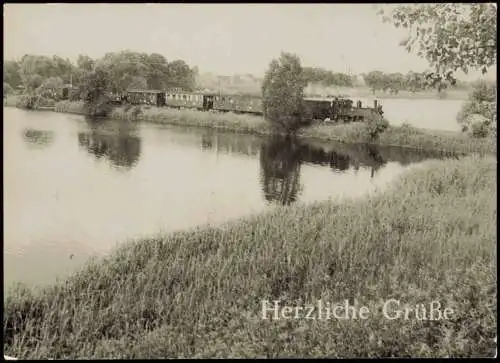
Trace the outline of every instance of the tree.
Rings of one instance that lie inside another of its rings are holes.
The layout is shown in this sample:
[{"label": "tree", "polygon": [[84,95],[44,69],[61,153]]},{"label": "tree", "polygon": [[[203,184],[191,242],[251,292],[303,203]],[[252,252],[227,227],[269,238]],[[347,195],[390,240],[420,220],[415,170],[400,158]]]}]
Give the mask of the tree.
[{"label": "tree", "polygon": [[58,97],[64,83],[62,79],[59,77],[50,77],[43,81],[43,82],[36,90],[37,94],[47,98],[56,98]]},{"label": "tree", "polygon": [[421,57],[427,59],[434,71],[426,76],[427,84],[436,87],[444,87],[441,83],[446,81],[454,85],[455,81],[453,73],[460,70],[467,74],[470,69],[481,69],[483,74],[487,72],[488,68],[496,64],[496,30],[497,26],[496,15],[496,5],[492,3],[474,3],[470,4],[454,3],[436,3],[434,4],[423,4],[401,5],[394,8],[387,17],[383,9],[378,13],[384,16],[384,21],[391,22],[397,27],[402,27],[409,30],[409,36],[401,44],[410,52],[414,51]]},{"label": "tree", "polygon": [[95,64],[95,62],[93,59],[86,55],[79,55],[77,61],[77,67],[81,69],[82,70],[88,71],[92,71]]},{"label": "tree", "polygon": [[307,67],[303,67],[303,71],[304,77],[308,83],[319,83],[325,86],[338,86],[351,87],[353,84],[353,79],[350,75],[342,73],[335,73],[331,71],[321,68]]},{"label": "tree", "polygon": [[268,121],[282,130],[289,132],[293,132],[300,126],[304,108],[303,104],[304,90],[307,82],[303,75],[300,59],[296,55],[282,52],[279,59],[273,59],[270,64],[262,84],[262,102],[264,115]]},{"label": "tree", "polygon": [[162,90],[167,88],[167,83],[169,76],[169,72],[168,63],[165,57],[160,54],[154,53],[146,57],[146,63],[148,67],[147,80],[147,88],[152,89]]},{"label": "tree", "polygon": [[24,80],[23,82],[25,86],[25,88],[27,92],[31,92],[38,88],[43,84],[44,80],[44,79],[41,75],[37,74],[31,74],[24,76]]},{"label": "tree", "polygon": [[424,87],[425,76],[421,73],[411,72],[410,70],[404,77],[404,85],[405,89],[413,93],[414,93],[423,89]]},{"label": "tree", "polygon": [[191,69],[184,61],[180,60],[176,60],[168,64],[168,78],[167,83],[169,87],[179,87],[189,91],[195,90],[196,82],[195,73]]},{"label": "tree", "polygon": [[364,80],[366,84],[372,91],[372,93],[374,93],[378,90],[382,90],[384,87],[383,82],[384,84],[384,76],[383,72],[379,71],[372,71],[363,76]]},{"label": "tree", "polygon": [[388,88],[390,92],[396,94],[401,90],[405,89],[404,79],[405,79],[403,74],[401,73],[392,73],[387,75],[387,80]]},{"label": "tree", "polygon": [[74,71],[75,67],[71,62],[69,59],[64,59],[56,55],[52,59],[55,73],[54,76],[59,78],[60,79],[65,83],[69,83],[72,78],[72,75]]},{"label": "tree", "polygon": [[82,96],[86,112],[89,116],[105,116],[110,110],[110,103],[109,90],[112,86],[111,75],[105,67],[101,66],[97,66],[93,71],[88,72],[83,76],[82,83]]},{"label": "tree", "polygon": [[5,61],[3,67],[3,72],[4,82],[8,83],[11,87],[15,89],[22,84],[22,80],[19,73],[20,67],[19,63],[15,61]]},{"label": "tree", "polygon": [[136,76],[131,78],[129,85],[129,88],[132,89],[148,89],[148,81],[143,77]]},{"label": "tree", "polygon": [[42,80],[38,86],[42,83],[45,78],[57,76],[57,69],[55,64],[51,58],[45,56],[31,55],[26,55],[21,59],[20,70],[20,75],[24,85],[27,87],[30,82],[32,82],[32,79],[35,75],[40,77]]}]

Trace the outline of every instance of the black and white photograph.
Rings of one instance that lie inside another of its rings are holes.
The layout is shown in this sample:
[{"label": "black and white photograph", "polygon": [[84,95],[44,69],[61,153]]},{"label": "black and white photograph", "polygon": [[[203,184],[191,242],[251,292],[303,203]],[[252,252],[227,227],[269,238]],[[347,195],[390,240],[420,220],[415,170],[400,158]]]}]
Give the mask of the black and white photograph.
[{"label": "black and white photograph", "polygon": [[34,3],[8,2],[3,5],[3,347],[5,360],[307,358],[495,358],[497,347],[497,3],[457,3]]}]

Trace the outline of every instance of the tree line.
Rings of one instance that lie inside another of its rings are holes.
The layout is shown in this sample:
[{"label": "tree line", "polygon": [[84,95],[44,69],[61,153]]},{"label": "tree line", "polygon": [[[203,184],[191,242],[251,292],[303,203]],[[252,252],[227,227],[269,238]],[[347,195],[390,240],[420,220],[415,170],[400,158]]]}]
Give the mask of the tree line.
[{"label": "tree line", "polygon": [[322,68],[310,67],[303,67],[302,71],[302,75],[306,83],[316,83],[326,87],[330,86],[351,87],[353,86],[356,78],[355,76],[343,73],[338,72],[334,72]]},{"label": "tree line", "polygon": [[364,81],[366,85],[374,93],[378,91],[388,92],[393,94],[397,94],[401,91],[408,91],[412,93],[420,92],[429,89],[436,89],[440,91],[448,88],[452,88],[466,90],[471,88],[472,84],[468,82],[458,80],[454,78],[446,79],[439,79],[431,72],[415,72],[411,71],[405,74],[401,73],[386,73],[379,71],[372,71],[362,75]]},{"label": "tree line", "polygon": [[75,64],[69,60],[56,55],[52,57],[40,55],[25,55],[18,61],[4,61],[4,93],[22,89],[24,93],[37,92],[42,93],[52,92],[60,88],[65,84],[71,83],[78,86],[87,83],[93,72],[99,69],[108,77],[107,87],[110,91],[119,93],[131,88],[146,89],[164,89],[176,87],[181,87],[188,90],[193,90],[196,85],[195,77],[198,71],[196,67],[191,68],[184,60],[174,60],[169,62],[163,55],[155,53],[150,54],[128,51],[107,53],[103,58],[94,59],[86,55],[79,55]]}]

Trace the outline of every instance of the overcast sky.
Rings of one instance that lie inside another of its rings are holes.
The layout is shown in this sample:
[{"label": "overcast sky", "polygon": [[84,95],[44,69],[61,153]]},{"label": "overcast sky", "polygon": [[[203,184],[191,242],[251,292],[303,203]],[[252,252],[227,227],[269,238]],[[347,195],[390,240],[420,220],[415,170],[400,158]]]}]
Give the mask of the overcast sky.
[{"label": "overcast sky", "polygon": [[[272,58],[278,57],[281,51],[296,53],[301,59],[303,65],[322,67],[334,71],[360,73],[375,70],[394,72],[423,71],[429,67],[426,61],[406,52],[398,43],[404,38],[405,32],[381,21],[373,4],[149,4],[6,4],[4,8],[4,55],[6,59],[19,58],[26,54],[60,55],[75,60],[78,54],[86,54],[92,57],[102,57],[105,53],[127,49],[142,52],[163,54],[168,60],[182,59],[192,66],[197,65],[201,72],[211,72],[219,74],[249,73],[262,76]],[[477,78],[479,73],[475,73],[463,78]]]}]

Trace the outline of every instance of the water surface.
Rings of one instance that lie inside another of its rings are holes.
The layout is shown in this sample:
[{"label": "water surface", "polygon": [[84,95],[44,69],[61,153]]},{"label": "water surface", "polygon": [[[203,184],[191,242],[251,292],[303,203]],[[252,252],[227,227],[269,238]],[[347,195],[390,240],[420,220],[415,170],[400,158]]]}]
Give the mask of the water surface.
[{"label": "water surface", "polygon": [[49,112],[32,112],[4,107],[4,283],[9,286],[16,282],[38,285],[48,284],[78,268],[93,254],[101,255],[110,251],[118,244],[131,239],[184,229],[207,223],[213,224],[263,211],[274,206],[336,198],[359,197],[385,186],[405,169],[439,155],[391,148],[300,142],[296,140],[221,133],[203,129],[187,129],[143,123],[128,123],[109,120],[92,121],[79,116]]}]

